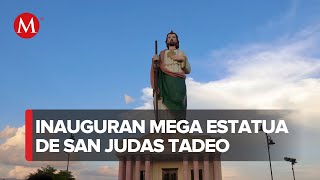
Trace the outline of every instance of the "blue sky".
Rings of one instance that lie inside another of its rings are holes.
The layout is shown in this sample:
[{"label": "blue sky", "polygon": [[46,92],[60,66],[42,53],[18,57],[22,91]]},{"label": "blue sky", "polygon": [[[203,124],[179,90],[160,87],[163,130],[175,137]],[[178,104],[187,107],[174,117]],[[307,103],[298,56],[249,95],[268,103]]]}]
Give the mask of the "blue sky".
[{"label": "blue sky", "polygon": [[[304,1],[300,0],[265,1],[261,0],[225,1],[148,1],[12,1],[0,1],[0,8],[0,116],[0,131],[7,126],[18,127],[24,125],[24,111],[29,108],[36,109],[129,109],[141,106],[145,101],[139,97],[144,95],[142,89],[149,86],[149,75],[151,59],[154,53],[154,40],[158,40],[160,50],[165,48],[164,40],[167,33],[172,30],[178,33],[180,42],[180,48],[186,52],[192,67],[192,73],[188,76],[199,82],[203,83],[222,80],[231,74],[229,64],[225,57],[217,58],[216,53],[228,49],[233,49],[252,44],[261,44],[278,45],[288,39],[295,38],[297,33],[315,24],[319,24],[320,1],[314,0]],[[40,20],[40,32],[32,39],[22,39],[15,34],[13,27],[14,19],[23,12],[29,12],[35,14]],[[132,104],[125,104],[124,93],[136,99]]]},{"label": "blue sky", "polygon": [[[314,19],[317,11],[317,1],[310,1],[306,3],[299,1],[205,1],[198,2],[172,1],[153,2],[149,1],[98,1],[94,2],[76,1],[2,1],[0,14],[1,18],[0,24],[1,48],[0,59],[1,63],[0,70],[1,87],[0,92],[1,96],[0,107],[2,111],[0,115],[1,122],[0,129],[9,121],[13,125],[23,125],[23,113],[26,108],[45,108],[69,109],[86,108],[91,109],[98,108],[127,109],[139,105],[139,101],[129,105],[124,104],[123,93],[135,97],[141,96],[141,89],[149,85],[149,73],[150,59],[154,52],[154,40],[159,40],[159,49],[164,49],[164,36],[172,29],[180,35],[181,49],[185,50],[193,67],[193,71],[190,76],[200,81],[207,81],[211,79],[218,79],[224,76],[224,62],[217,60],[212,62],[215,68],[207,69],[204,63],[211,51],[233,45],[256,41],[267,41],[283,34],[292,32]],[[35,38],[27,40],[19,38],[13,31],[13,21],[21,12],[30,12],[35,14],[38,18],[42,18],[40,31]],[[280,22],[285,16],[291,16],[284,22]]]}]

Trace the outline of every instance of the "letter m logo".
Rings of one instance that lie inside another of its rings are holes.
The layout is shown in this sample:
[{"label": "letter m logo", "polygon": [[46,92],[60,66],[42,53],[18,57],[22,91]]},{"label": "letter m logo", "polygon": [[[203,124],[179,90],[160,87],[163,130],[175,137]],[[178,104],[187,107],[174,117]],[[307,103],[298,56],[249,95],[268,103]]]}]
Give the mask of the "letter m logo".
[{"label": "letter m logo", "polygon": [[22,37],[23,38],[31,38],[35,36],[38,32],[40,27],[40,24],[38,18],[34,15],[30,13],[22,13],[24,14],[20,14],[15,20],[14,25],[14,29],[18,36]]},{"label": "letter m logo", "polygon": [[34,21],[33,16],[29,22],[28,26],[26,28],[26,26],[21,16],[20,18],[19,24],[18,31],[17,33],[21,33],[21,26],[24,30],[24,33],[27,33],[29,28],[31,27],[31,31],[32,29],[31,33],[37,33],[35,30]]}]

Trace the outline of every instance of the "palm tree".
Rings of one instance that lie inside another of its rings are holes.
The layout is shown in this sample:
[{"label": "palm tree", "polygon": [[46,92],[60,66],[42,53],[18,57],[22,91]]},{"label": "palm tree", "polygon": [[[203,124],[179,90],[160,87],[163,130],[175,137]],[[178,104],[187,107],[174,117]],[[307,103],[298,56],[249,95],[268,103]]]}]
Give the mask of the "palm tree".
[{"label": "palm tree", "polygon": [[55,168],[49,165],[46,167],[41,167],[43,168],[36,170],[38,171],[34,173],[30,173],[26,178],[27,179],[37,179],[37,177],[47,175],[45,176],[49,176],[54,180],[75,180],[74,176],[73,176],[71,171],[61,170],[58,171],[60,172],[57,172],[58,170]]}]

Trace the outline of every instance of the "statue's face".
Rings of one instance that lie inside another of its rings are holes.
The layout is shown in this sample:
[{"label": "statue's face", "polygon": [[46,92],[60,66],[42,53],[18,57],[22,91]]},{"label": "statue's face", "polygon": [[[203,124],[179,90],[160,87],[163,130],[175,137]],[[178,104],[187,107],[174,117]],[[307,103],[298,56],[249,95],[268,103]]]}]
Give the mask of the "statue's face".
[{"label": "statue's face", "polygon": [[175,46],[177,43],[177,39],[176,34],[169,34],[167,37],[167,44],[170,46]]}]

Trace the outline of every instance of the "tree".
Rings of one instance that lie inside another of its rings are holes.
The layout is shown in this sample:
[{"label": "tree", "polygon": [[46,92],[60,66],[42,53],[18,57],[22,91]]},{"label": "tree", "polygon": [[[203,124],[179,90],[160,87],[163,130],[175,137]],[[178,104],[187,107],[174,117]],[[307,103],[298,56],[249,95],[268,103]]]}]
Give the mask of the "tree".
[{"label": "tree", "polygon": [[48,167],[41,167],[41,169],[38,169],[37,172],[34,173],[30,173],[26,178],[26,179],[30,179],[36,177],[40,175],[46,175],[50,176],[53,180],[75,180],[74,176],[73,176],[71,171],[63,170],[59,170],[59,171],[55,168],[49,165],[46,166]]}]

